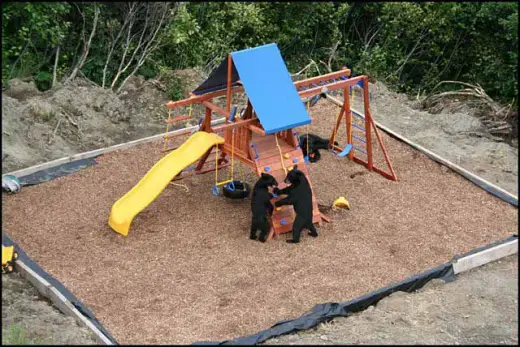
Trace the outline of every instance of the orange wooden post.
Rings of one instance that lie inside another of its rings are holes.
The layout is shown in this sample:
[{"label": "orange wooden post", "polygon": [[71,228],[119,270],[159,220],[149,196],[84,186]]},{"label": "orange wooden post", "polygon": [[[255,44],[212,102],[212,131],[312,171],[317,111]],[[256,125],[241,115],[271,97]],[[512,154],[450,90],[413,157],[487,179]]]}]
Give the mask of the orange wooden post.
[{"label": "orange wooden post", "polygon": [[205,112],[205,117],[202,122],[200,126],[200,131],[211,132],[212,132],[211,125],[211,118],[212,112],[210,108],[206,107]]},{"label": "orange wooden post", "polygon": [[371,116],[369,105],[369,86],[368,77],[364,75],[363,82],[363,92],[364,106],[366,137],[366,144],[367,154],[368,160],[367,158],[368,167],[367,165],[368,170],[372,170],[373,166],[372,140],[371,137],[371,125],[372,125],[370,120]]},{"label": "orange wooden post", "polygon": [[386,148],[380,135],[377,129],[377,127],[374,120],[369,111],[370,120],[374,129],[379,145],[383,152],[385,160],[389,168],[391,173],[391,178],[389,178],[395,180],[393,181],[398,181],[398,179],[396,175],[387,153]]},{"label": "orange wooden post", "polygon": [[229,54],[228,59],[227,82],[227,94],[226,98],[227,104],[227,111],[230,112],[231,106],[231,94],[232,74],[232,63],[233,65],[232,56],[230,55]]}]

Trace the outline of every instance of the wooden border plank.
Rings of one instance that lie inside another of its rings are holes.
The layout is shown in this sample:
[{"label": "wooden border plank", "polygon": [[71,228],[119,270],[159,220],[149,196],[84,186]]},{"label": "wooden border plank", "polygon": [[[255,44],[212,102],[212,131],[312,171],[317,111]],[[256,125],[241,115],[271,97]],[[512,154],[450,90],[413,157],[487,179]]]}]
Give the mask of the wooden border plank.
[{"label": "wooden border plank", "polygon": [[453,268],[455,274],[461,273],[475,268],[497,260],[504,257],[518,253],[518,239],[510,241],[468,256],[458,259],[453,263]]},{"label": "wooden border plank", "polygon": [[14,262],[15,266],[15,270],[21,274],[26,279],[37,289],[40,294],[50,300],[64,315],[73,317],[78,324],[91,330],[94,334],[98,342],[105,345],[114,345],[114,343],[97,328],[93,323],[77,310],[74,306],[62,293],[43,278],[22,261],[18,259]]},{"label": "wooden border plank", "polygon": [[[52,168],[60,165],[78,160],[90,158],[113,151],[124,149],[140,144],[150,142],[161,139],[166,134],[158,134],[152,136],[135,140],[132,141],[94,150],[81,153],[40,164],[35,165],[27,168],[21,169],[8,173],[2,175],[2,177],[6,175],[14,175],[18,177],[22,177],[43,170]],[[199,126],[197,125],[189,127],[178,129],[170,132],[166,135],[170,135],[189,130],[196,130]],[[220,118],[211,122],[212,126],[225,122],[226,118]]]}]

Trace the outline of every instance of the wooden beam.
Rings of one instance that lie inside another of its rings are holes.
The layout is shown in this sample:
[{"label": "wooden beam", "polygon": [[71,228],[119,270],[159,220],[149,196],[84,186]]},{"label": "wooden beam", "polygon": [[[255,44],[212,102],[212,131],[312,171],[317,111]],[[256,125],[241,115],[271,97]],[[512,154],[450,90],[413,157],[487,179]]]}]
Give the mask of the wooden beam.
[{"label": "wooden beam", "polygon": [[100,344],[109,345],[114,345],[106,335],[102,332],[88,319],[55,287],[33,270],[21,260],[19,259],[14,262],[15,271],[31,283],[37,289],[40,294],[51,301],[64,315],[72,317],[77,323],[77,324],[90,330],[94,334],[96,339]]},{"label": "wooden beam", "polygon": [[228,55],[227,78],[226,108],[228,113],[228,118],[231,107],[231,94],[232,74],[232,67],[233,63],[231,55]]},{"label": "wooden beam", "polygon": [[195,169],[196,171],[200,171],[201,170],[203,166],[206,162],[210,154],[212,153],[213,147],[209,149],[201,158]]},{"label": "wooden beam", "polygon": [[220,114],[228,118],[230,117],[230,113],[227,111],[214,104],[209,101],[204,101],[201,103],[212,111],[216,113]]},{"label": "wooden beam", "polygon": [[329,141],[329,147],[333,147],[334,146],[334,142],[336,138],[337,132],[341,123],[341,120],[345,112],[344,107],[341,107],[341,108],[340,112],[336,121],[336,123],[333,129],[333,132]]},{"label": "wooden beam", "polygon": [[[385,160],[389,168],[391,173],[393,176],[393,180],[398,181],[398,179],[396,175],[387,153],[386,148],[380,135],[374,120],[373,119],[369,109],[369,117],[365,118],[369,118],[371,123],[374,128],[374,131],[376,135],[379,144],[383,152]],[[368,142],[368,137],[367,140]]]},{"label": "wooden beam", "polygon": [[372,171],[373,163],[372,137],[371,128],[372,124],[370,121],[371,116],[370,112],[369,103],[369,84],[367,76],[363,76],[364,111],[365,111],[365,128],[366,146],[368,158],[368,169]]},{"label": "wooden beam", "polygon": [[252,132],[259,135],[264,136],[266,135],[265,130],[264,130],[257,126],[252,124],[251,124],[247,126]]},{"label": "wooden beam", "polygon": [[304,86],[309,86],[313,84],[317,84],[321,82],[327,82],[332,79],[336,79],[342,77],[350,77],[351,73],[351,70],[347,69],[343,69],[343,70],[338,71],[327,74],[295,82],[294,84],[296,88],[300,88]]},{"label": "wooden beam", "polygon": [[211,117],[212,113],[210,108],[206,106],[205,111],[205,116],[203,120],[199,129],[199,131],[212,132],[211,125]]},{"label": "wooden beam", "polygon": [[195,130],[193,129],[187,129],[180,132],[172,133],[164,135],[163,136],[164,139],[168,139],[184,135],[192,133]]},{"label": "wooden beam", "polygon": [[[182,106],[185,106],[196,103],[201,103],[204,101],[210,100],[214,98],[226,95],[227,91],[228,90],[224,89],[223,90],[212,92],[206,94],[195,96],[185,99],[177,101],[172,101],[168,102],[165,106],[169,109],[171,109]],[[231,87],[231,93],[235,93],[244,91],[244,87]]]},{"label": "wooden beam", "polygon": [[232,123],[228,123],[217,127],[212,129],[214,132],[218,132],[229,129],[239,127],[247,126],[251,124],[253,124],[258,120],[255,118],[253,119],[243,120],[237,119]]},{"label": "wooden beam", "polygon": [[305,90],[299,91],[299,96],[302,98],[310,97],[321,94],[325,92],[346,88],[356,84],[360,81],[367,76],[360,76],[346,80],[343,80],[329,84]]},{"label": "wooden beam", "polygon": [[174,117],[165,121],[165,123],[170,124],[168,123],[173,123],[183,121],[191,118],[191,116],[189,115],[182,115],[180,116]]},{"label": "wooden beam", "polygon": [[[214,98],[226,95],[229,93],[232,94],[245,91],[242,86],[240,86],[229,88],[201,95],[195,95],[191,92],[189,98],[181,100],[168,102],[165,106],[169,109],[171,109],[196,103],[201,103],[204,101],[210,100]],[[300,81],[294,83],[295,87],[299,88],[304,86],[308,86],[322,82],[328,82],[329,80],[343,76],[350,76],[350,70],[342,70],[324,75]],[[334,90],[353,85],[362,80],[363,76],[359,76],[346,80],[342,80],[339,82],[326,85],[328,90]],[[299,93],[302,98],[316,95],[322,93],[322,88],[325,86],[319,86]],[[345,82],[345,84],[336,84]]]},{"label": "wooden beam", "polygon": [[455,274],[470,270],[488,263],[510,255],[518,253],[518,239],[514,240],[500,244],[477,253],[471,254],[465,257],[456,260],[453,264],[453,269]]}]

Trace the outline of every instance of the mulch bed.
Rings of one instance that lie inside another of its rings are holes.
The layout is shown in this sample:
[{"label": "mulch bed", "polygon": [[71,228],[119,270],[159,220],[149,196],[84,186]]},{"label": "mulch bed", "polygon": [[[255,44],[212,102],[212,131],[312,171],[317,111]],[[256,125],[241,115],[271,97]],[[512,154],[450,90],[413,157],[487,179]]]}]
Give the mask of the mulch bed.
[{"label": "mulch bed", "polygon": [[[319,227],[320,236],[315,239],[305,235],[299,245],[285,244],[285,236],[265,244],[249,240],[250,201],[229,201],[211,194],[215,174],[210,173],[177,182],[187,184],[189,191],[171,184],[160,197],[135,218],[128,237],[112,232],[107,223],[112,204],[136,184],[139,180],[161,156],[161,143],[153,143],[107,154],[99,159],[99,164],[66,177],[23,189],[18,195],[3,196],[2,227],[43,268],[58,279],[86,304],[121,344],[186,344],[198,341],[230,339],[264,330],[280,320],[298,317],[318,303],[345,301],[426,270],[449,260],[455,255],[509,236],[518,229],[517,208],[499,200],[450,170],[440,166],[422,154],[381,133],[400,182],[392,182],[353,163],[322,152],[322,160],[310,167],[310,175],[320,204],[329,205],[339,196],[346,196],[353,210],[328,213],[334,222]],[[318,121],[309,128],[312,133],[328,137],[337,108],[320,102],[311,111]],[[247,182],[254,184],[256,175],[246,168]],[[384,162],[376,155],[378,167],[385,169]],[[176,139],[180,145],[187,137]]]}]

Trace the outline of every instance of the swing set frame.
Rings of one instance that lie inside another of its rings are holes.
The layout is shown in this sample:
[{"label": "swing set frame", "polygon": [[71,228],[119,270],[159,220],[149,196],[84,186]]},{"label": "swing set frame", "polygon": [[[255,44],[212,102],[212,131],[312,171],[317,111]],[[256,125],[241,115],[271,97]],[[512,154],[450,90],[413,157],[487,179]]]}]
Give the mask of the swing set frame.
[{"label": "swing set frame", "polygon": [[[255,154],[251,147],[252,135],[267,136],[248,98],[244,114],[240,117],[235,117],[231,109],[232,95],[244,91],[241,81],[236,82],[232,86],[232,73],[233,63],[232,56],[229,54],[227,64],[227,83],[226,88],[198,95],[191,93],[189,98],[177,101],[171,101],[165,105],[169,111],[176,108],[200,104],[205,107],[205,113],[199,122],[199,131],[223,133],[225,142],[216,149],[214,160],[207,161],[214,148],[209,150],[203,155],[194,168],[186,173],[186,170],[174,179],[191,174],[200,174],[215,170],[217,171],[230,164],[225,156],[231,156],[233,164],[235,159],[256,171]],[[363,75],[350,78],[351,70],[343,66],[341,70],[327,74],[295,82],[294,85],[302,99],[310,98],[317,95],[325,95],[329,92],[343,89],[344,100],[340,107],[339,113],[330,138],[329,147],[340,152],[344,149],[334,145],[337,132],[344,117],[346,129],[346,145],[352,145],[352,112],[350,107],[349,88],[362,83],[364,106],[364,116],[366,133],[367,161],[357,157],[351,150],[346,157],[351,160],[364,166],[370,171],[376,172],[391,180],[398,180],[392,167],[385,147],[375,125],[370,109],[369,101],[368,76]],[[389,168],[389,173],[374,166],[372,150],[372,127],[383,152],[386,162]],[[276,136],[285,140],[292,147],[297,148],[299,144],[293,133],[293,128],[279,132]],[[225,124],[215,127],[210,124],[213,113],[226,117]],[[223,108],[213,103],[214,98],[226,96],[226,106]],[[164,135],[165,139],[187,134],[186,131],[171,135]],[[204,164],[215,160],[215,167],[203,169]]]}]

